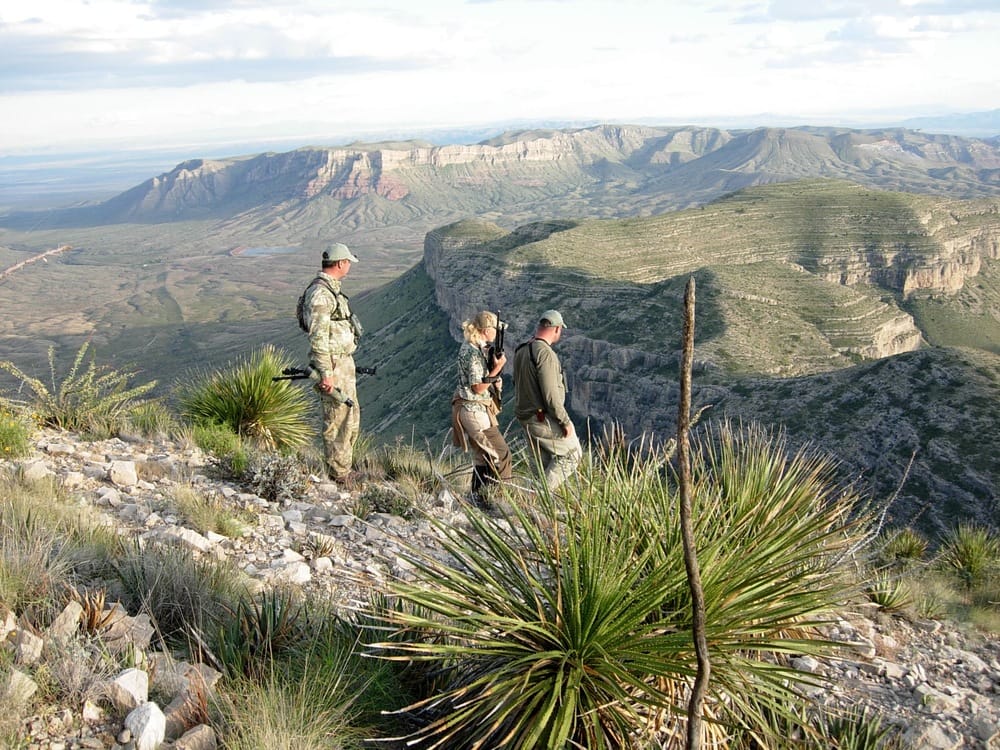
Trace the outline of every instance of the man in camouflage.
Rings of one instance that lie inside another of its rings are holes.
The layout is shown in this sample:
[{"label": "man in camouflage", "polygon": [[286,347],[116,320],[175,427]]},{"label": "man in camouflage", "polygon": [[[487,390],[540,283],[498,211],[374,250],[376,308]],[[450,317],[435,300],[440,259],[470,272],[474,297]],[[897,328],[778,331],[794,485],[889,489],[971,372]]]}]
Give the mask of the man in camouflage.
[{"label": "man in camouflage", "polygon": [[[328,475],[340,484],[351,484],[355,476],[352,472],[353,448],[359,432],[360,410],[357,397],[355,364],[353,356],[362,331],[356,317],[351,313],[348,297],[341,292],[341,281],[357,259],[343,243],[335,243],[322,255],[322,268],[307,289],[304,304],[311,314],[308,336],[310,345],[310,363],[321,377],[315,388],[320,395],[323,421],[323,442]],[[355,405],[349,407],[348,400]]]}]

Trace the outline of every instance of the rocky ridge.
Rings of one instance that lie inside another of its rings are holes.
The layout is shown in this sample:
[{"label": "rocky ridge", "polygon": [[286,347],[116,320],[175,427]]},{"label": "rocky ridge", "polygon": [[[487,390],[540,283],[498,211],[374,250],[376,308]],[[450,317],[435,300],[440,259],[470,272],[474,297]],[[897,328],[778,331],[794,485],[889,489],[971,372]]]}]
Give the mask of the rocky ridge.
[{"label": "rocky ridge", "polygon": [[[365,589],[378,588],[388,577],[409,575],[400,540],[432,548],[437,537],[428,522],[375,513],[361,520],[351,513],[352,495],[331,484],[313,479],[303,497],[284,503],[271,503],[235,485],[211,477],[201,452],[164,441],[120,440],[84,442],[66,433],[46,432],[38,437],[34,455],[19,462],[4,461],[3,469],[19,471],[26,479],[50,477],[66,488],[74,502],[93,509],[121,533],[147,543],[156,540],[186,548],[193,554],[227,558],[262,588],[280,580],[332,597],[346,606],[363,598]],[[1000,748],[1000,645],[996,640],[937,621],[908,621],[884,615],[871,607],[838,616],[825,635],[844,644],[842,659],[799,658],[794,666],[829,680],[828,688],[807,688],[818,703],[844,708],[872,707],[900,731],[905,747],[915,749]],[[31,667],[49,639],[79,638],[79,606],[73,602],[41,635],[7,611],[0,620],[5,647],[14,651],[14,667],[0,687],[9,700],[21,700],[25,713],[22,724],[30,750],[79,750],[86,748],[201,750],[218,746],[214,732],[185,711],[192,691],[211,689],[220,676],[206,665],[186,664],[150,647],[152,628],[143,614],[115,612],[112,633],[142,653],[137,667],[120,672],[106,685],[104,702],[62,706],[33,706]],[[184,526],[168,500],[177,483],[188,483],[207,496],[222,498],[235,508],[254,509],[256,523],[240,538],[205,535]],[[447,523],[463,523],[461,501],[447,491],[427,499],[427,512]],[[148,699],[153,691],[172,697],[163,708]],[[324,554],[313,557],[303,550],[322,548]]]},{"label": "rocky ridge", "polygon": [[[866,131],[837,128],[761,128],[739,132],[701,127],[656,127],[609,123],[581,129],[515,131],[475,144],[433,145],[418,141],[307,147],[284,153],[267,153],[223,159],[192,159],[84,212],[70,210],[66,218],[108,223],[127,221],[168,221],[244,211],[297,210],[305,203],[324,200],[405,204],[404,212],[385,214],[387,222],[434,212],[442,219],[460,205],[467,216],[489,211],[518,212],[543,198],[549,205],[548,215],[622,216],[655,213],[698,205],[747,186],[818,177],[850,180],[872,186],[969,197],[996,195],[1000,150],[993,141],[921,133],[902,129]],[[357,206],[345,206],[343,219],[349,224]],[[545,213],[541,204],[528,212],[537,218]]]}]

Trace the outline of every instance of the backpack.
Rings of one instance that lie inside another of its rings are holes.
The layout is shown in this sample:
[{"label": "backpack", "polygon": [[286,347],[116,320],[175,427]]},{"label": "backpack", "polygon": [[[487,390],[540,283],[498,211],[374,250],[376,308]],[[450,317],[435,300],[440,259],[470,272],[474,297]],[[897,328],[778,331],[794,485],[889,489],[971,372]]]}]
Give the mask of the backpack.
[{"label": "backpack", "polygon": [[307,286],[297,300],[296,309],[296,317],[301,330],[308,333],[311,326],[311,307],[306,305],[306,300],[312,287],[319,283],[324,284],[331,293],[335,295],[337,294],[330,283],[325,278],[319,277],[315,277]]}]

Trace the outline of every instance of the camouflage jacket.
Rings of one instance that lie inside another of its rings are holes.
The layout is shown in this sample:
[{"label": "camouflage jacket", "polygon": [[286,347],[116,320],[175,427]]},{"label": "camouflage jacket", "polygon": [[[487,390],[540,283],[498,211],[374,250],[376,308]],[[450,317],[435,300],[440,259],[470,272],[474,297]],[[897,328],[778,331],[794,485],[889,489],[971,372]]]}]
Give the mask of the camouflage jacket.
[{"label": "camouflage jacket", "polygon": [[348,297],[342,294],[340,281],[320,272],[335,292],[330,291],[324,283],[313,283],[306,294],[305,305],[311,309],[311,323],[308,335],[310,347],[310,361],[323,377],[330,377],[335,367],[334,358],[353,354],[357,347],[357,338],[355,327],[352,323]]},{"label": "camouflage jacket", "polygon": [[462,399],[464,408],[475,411],[486,411],[492,402],[492,398],[488,390],[481,393],[476,393],[471,386],[482,382],[482,378],[488,374],[488,368],[485,354],[482,349],[466,341],[461,347],[458,356],[458,386],[453,397]]}]

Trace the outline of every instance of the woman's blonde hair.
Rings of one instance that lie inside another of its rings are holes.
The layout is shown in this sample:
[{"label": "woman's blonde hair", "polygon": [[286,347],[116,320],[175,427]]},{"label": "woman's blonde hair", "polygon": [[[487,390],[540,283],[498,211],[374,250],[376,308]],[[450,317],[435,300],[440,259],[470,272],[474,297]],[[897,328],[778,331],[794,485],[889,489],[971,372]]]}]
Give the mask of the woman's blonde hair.
[{"label": "woman's blonde hair", "polygon": [[497,326],[497,316],[493,313],[485,310],[479,312],[473,319],[464,321],[462,325],[463,334],[466,341],[473,344],[479,344],[486,340],[483,333],[486,329]]}]

